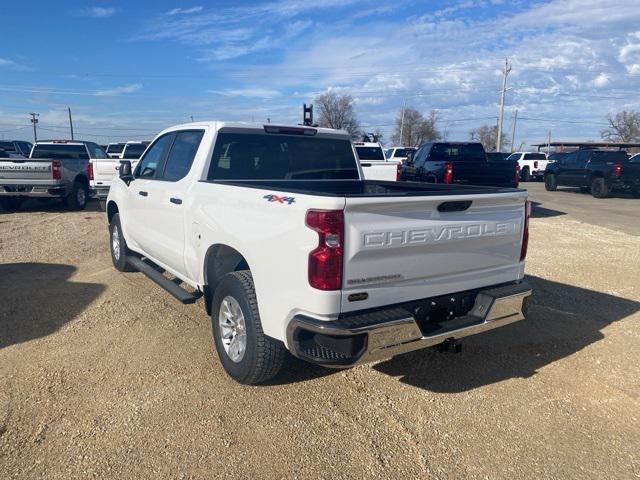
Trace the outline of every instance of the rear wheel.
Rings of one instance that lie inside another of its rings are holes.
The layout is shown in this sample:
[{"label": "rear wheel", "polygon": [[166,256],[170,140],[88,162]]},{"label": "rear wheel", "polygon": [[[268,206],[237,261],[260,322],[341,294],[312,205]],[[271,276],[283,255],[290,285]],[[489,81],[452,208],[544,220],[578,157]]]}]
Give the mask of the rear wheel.
[{"label": "rear wheel", "polygon": [[531,176],[530,171],[528,167],[524,167],[521,171],[520,175],[523,182],[527,182],[531,181]]},{"label": "rear wheel", "polygon": [[132,253],[128,248],[124,237],[118,213],[116,213],[113,217],[109,226],[110,236],[110,250],[113,264],[116,269],[121,272],[130,271],[135,271],[126,260],[127,256],[131,255]]},{"label": "rear wheel", "polygon": [[609,193],[609,188],[605,182],[604,178],[594,178],[591,185],[591,192],[593,197],[598,198],[604,198],[608,197]]},{"label": "rear wheel", "polygon": [[271,379],[281,370],[286,354],[283,344],[265,335],[262,328],[253,281],[250,271],[232,272],[224,276],[215,291],[212,303],[212,322],[214,341],[218,355],[227,374],[240,383],[247,384],[257,384]]},{"label": "rear wheel", "polygon": [[556,191],[557,189],[557,180],[555,174],[550,174],[546,175],[544,180],[545,184],[545,189],[548,191]]},{"label": "rear wheel", "polygon": [[68,207],[73,210],[83,210],[86,206],[88,198],[88,190],[85,184],[77,181],[73,183],[71,191],[65,200]]}]

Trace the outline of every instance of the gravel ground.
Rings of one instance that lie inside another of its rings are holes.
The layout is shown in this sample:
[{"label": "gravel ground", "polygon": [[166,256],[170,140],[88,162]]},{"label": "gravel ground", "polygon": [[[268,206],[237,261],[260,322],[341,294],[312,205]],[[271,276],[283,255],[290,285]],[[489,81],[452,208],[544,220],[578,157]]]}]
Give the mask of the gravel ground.
[{"label": "gravel ground", "polygon": [[121,274],[111,267],[104,214],[96,208],[77,213],[34,204],[25,212],[0,215],[0,479],[149,478],[483,478],[495,479],[542,478],[627,479],[640,477],[640,237],[578,221],[571,214],[533,218],[527,272],[536,291],[528,320],[466,340],[461,354],[453,355],[426,350],[346,371],[326,370],[291,360],[288,370],[268,386],[244,387],[227,378],[212,348],[210,322],[201,304],[182,306],[140,273]]}]

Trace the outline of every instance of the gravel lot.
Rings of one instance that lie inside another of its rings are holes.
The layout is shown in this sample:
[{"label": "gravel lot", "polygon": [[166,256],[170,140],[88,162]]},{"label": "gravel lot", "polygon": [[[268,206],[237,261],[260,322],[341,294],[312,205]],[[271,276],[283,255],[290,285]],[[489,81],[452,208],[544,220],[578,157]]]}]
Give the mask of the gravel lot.
[{"label": "gravel lot", "polygon": [[[268,386],[244,387],[226,377],[212,347],[210,322],[201,304],[182,306],[140,273],[120,274],[111,267],[104,214],[94,204],[85,212],[67,212],[58,207],[32,203],[22,213],[0,214],[0,479],[147,478],[488,478],[493,479],[542,478],[627,479],[640,477],[640,237],[625,229],[603,227],[565,209],[561,216],[538,210],[532,220],[527,272],[536,292],[528,320],[465,341],[462,353],[454,355],[427,350],[346,371],[326,370],[291,360],[288,370]],[[633,206],[625,224],[639,225],[640,200],[620,199]],[[560,205],[568,192],[555,192]]]}]

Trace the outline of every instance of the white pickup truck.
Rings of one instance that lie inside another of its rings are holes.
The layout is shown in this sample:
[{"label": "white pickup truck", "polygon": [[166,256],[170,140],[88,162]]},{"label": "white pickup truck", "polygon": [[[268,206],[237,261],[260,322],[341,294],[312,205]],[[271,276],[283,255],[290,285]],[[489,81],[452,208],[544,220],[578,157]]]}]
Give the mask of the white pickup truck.
[{"label": "white pickup truck", "polygon": [[109,158],[103,158],[92,160],[93,168],[93,177],[91,181],[91,189],[95,192],[95,196],[100,199],[106,199],[110,186],[117,177],[120,167],[121,159],[126,159],[132,162],[132,168],[135,168],[137,162],[149,143],[141,141],[131,141],[124,144],[109,144],[109,146],[114,145],[123,145],[122,151],[118,154],[114,153],[110,154]]},{"label": "white pickup truck", "polygon": [[516,161],[519,166],[519,172],[521,181],[526,182],[533,180],[543,180],[546,167],[549,162],[546,155],[540,152],[515,152],[508,157],[506,161]]},{"label": "white pickup truck", "polygon": [[360,165],[365,179],[370,180],[383,180],[396,181],[400,179],[401,169],[401,162],[396,160],[388,160],[385,156],[384,152],[380,144],[375,142],[353,142],[357,156],[360,161]]},{"label": "white pickup truck", "polygon": [[364,180],[347,132],[320,128],[219,122],[199,122],[167,128],[152,142],[133,172],[128,161],[123,161],[119,177],[112,185],[106,205],[112,260],[118,271],[140,270],[181,301],[188,304],[203,296],[207,312],[211,314],[214,342],[222,364],[231,377],[242,383],[253,384],[270,379],[281,369],[287,350],[301,359],[326,366],[347,367],[430,346],[452,344],[460,338],[502,326],[523,319],[522,306],[531,289],[523,280],[528,237],[527,191],[505,188]]}]

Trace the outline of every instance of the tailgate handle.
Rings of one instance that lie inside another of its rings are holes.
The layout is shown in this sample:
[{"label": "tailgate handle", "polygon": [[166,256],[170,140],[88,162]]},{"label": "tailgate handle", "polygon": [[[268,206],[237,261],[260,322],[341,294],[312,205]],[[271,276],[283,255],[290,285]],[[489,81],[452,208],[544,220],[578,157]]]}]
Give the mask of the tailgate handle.
[{"label": "tailgate handle", "polygon": [[370,163],[361,163],[361,167],[370,167],[373,165]]},{"label": "tailgate handle", "polygon": [[139,191],[139,193],[138,191],[139,195],[146,197],[148,196],[148,192],[144,191]]},{"label": "tailgate handle", "polygon": [[468,209],[471,205],[473,201],[448,201],[442,203],[438,205],[438,212],[455,212],[464,211]]}]

